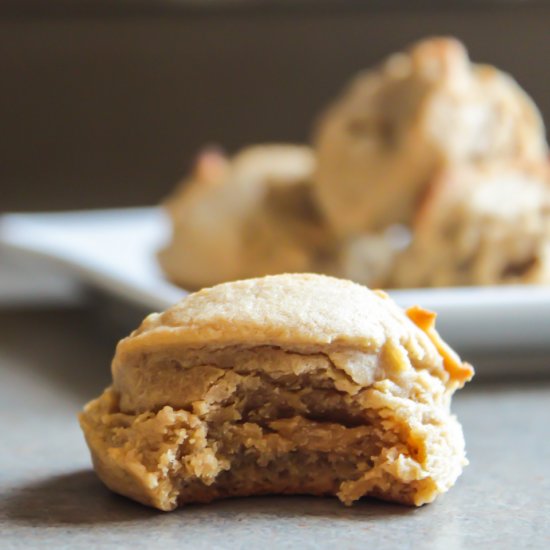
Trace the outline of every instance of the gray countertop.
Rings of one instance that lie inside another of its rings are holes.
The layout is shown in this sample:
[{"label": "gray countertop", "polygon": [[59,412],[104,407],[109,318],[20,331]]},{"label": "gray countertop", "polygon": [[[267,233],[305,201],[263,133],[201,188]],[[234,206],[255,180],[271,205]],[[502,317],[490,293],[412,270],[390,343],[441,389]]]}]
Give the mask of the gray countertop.
[{"label": "gray countertop", "polygon": [[367,500],[347,509],[334,499],[297,498],[267,498],[231,500],[206,506],[191,506],[171,514],[156,512],[109,493],[95,478],[75,416],[83,404],[109,382],[109,362],[115,341],[99,320],[86,310],[54,310],[0,311],[0,416],[1,424],[0,479],[0,545],[1,549],[50,547],[61,548],[255,548],[375,548],[440,548],[448,550],[467,548],[550,548],[550,380],[492,383],[475,382],[457,396],[454,408],[463,424],[471,463],[455,487],[433,504],[416,510]]}]

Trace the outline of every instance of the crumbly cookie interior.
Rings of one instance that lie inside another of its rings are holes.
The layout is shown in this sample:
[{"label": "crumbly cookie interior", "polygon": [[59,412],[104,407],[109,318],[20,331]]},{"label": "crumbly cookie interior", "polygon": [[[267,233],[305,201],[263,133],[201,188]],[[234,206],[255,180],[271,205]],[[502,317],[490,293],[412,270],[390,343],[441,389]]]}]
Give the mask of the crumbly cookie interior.
[{"label": "crumbly cookie interior", "polygon": [[336,495],[346,505],[366,495],[411,504],[422,505],[453,484],[465,461],[460,426],[449,413],[450,392],[444,379],[428,369],[404,369],[386,351],[374,361],[366,354],[362,359],[370,364],[360,385],[333,362],[342,358],[336,351],[334,357],[321,353],[298,353],[262,345],[253,349],[189,350],[147,354],[114,375],[114,385],[86,407],[81,419],[97,472],[109,488],[162,510],[170,510],[189,502],[205,502],[224,497],[270,494]]}]

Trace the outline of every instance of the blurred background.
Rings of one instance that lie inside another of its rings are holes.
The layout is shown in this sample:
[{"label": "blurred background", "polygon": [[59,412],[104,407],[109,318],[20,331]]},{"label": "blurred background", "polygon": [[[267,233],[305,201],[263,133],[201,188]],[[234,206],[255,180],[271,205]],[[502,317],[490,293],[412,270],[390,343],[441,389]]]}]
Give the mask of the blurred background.
[{"label": "blurred background", "polygon": [[550,80],[545,76],[550,63],[549,30],[550,2],[530,0],[394,1],[315,0],[160,0],[152,1],[94,0],[0,1],[0,119],[2,123],[0,178],[0,211],[53,210],[155,204],[188,169],[197,150],[205,144],[220,144],[230,152],[247,143],[267,141],[301,141],[309,139],[312,119],[354,73],[419,38],[433,34],[452,34],[464,41],[475,61],[488,62],[513,74],[540,107],[546,120],[550,120]]}]

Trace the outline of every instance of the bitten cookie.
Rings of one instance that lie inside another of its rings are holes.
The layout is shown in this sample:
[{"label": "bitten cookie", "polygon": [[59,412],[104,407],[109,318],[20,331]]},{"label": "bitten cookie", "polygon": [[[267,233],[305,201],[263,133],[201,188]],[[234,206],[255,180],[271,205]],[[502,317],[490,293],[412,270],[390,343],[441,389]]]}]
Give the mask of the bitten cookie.
[{"label": "bitten cookie", "polygon": [[454,484],[466,463],[462,429],[450,410],[451,394],[472,377],[473,371],[441,340],[434,328],[434,314],[415,307],[404,313],[387,295],[350,282],[319,275],[300,274],[274,276],[222,284],[191,295],[163,313],[149,315],[138,329],[118,344],[112,367],[113,385],[87,406],[79,418],[99,477],[114,491],[164,511],[192,502],[206,502],[225,497],[270,494],[336,495],[347,505],[366,495],[417,506],[431,501]]},{"label": "bitten cookie", "polygon": [[432,183],[419,209],[414,223],[412,245],[397,259],[389,285],[401,287],[487,285],[518,283],[550,284],[550,179],[547,166],[506,163],[492,163],[475,167],[457,167],[445,169]]},{"label": "bitten cookie", "polygon": [[455,39],[435,38],[416,43],[408,52],[392,55],[378,68],[359,75],[341,97],[321,118],[315,140],[318,157],[315,188],[322,210],[335,231],[342,235],[378,230],[394,223],[409,223],[425,189],[437,171],[447,164],[470,163],[503,159],[513,160],[544,161],[547,151],[543,121],[534,103],[510,76],[490,66],[472,64],[463,45]]},{"label": "bitten cookie", "polygon": [[159,261],[168,278],[184,288],[192,289],[241,278],[286,272],[322,271],[324,259],[331,245],[320,216],[312,200],[311,177],[315,164],[314,152],[306,146],[280,145],[252,146],[230,159],[215,151],[207,151],[200,156],[190,181],[186,181],[168,201],[166,206],[172,220],[173,232],[172,240],[159,254]]}]

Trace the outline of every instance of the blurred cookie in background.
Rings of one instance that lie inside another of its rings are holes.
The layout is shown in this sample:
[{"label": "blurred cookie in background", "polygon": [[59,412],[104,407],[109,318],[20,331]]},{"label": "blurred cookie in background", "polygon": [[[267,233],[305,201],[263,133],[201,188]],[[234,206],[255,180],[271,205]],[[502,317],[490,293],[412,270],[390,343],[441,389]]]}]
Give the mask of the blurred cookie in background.
[{"label": "blurred cookie in background", "polygon": [[346,278],[375,288],[550,282],[548,271],[548,152],[543,122],[535,104],[511,77],[491,66],[472,64],[463,45],[454,38],[431,38],[413,45],[408,51],[390,56],[381,66],[358,76],[341,98],[320,118],[314,149],[305,145],[271,144],[248,147],[230,159],[217,150],[206,150],[199,156],[193,173],[165,204],[173,224],[173,239],[158,257],[168,279],[189,290],[233,280],[289,272],[316,272]]},{"label": "blurred cookie in background", "polygon": [[358,236],[345,238],[340,241],[338,253],[336,257],[334,273],[341,277],[346,278],[373,288],[386,288],[393,277],[393,273],[397,260],[410,243],[411,239],[411,234],[408,228],[402,225],[392,225],[381,231],[369,233],[364,233]]},{"label": "blurred cookie in background", "polygon": [[431,38],[415,44],[406,52],[392,55],[378,67],[358,75],[340,98],[321,116],[315,138],[318,161],[315,189],[321,208],[334,230],[342,236],[382,228],[395,223],[410,223],[420,198],[437,171],[447,164],[475,163],[502,159],[539,161],[545,158],[547,153],[543,122],[535,104],[511,77],[491,66],[471,64],[465,47],[453,38]]},{"label": "blurred cookie in background", "polygon": [[311,177],[315,167],[315,154],[308,146],[272,144],[249,147],[230,159],[217,150],[207,150],[199,156],[193,173],[165,204],[174,225],[172,241],[159,254],[160,263],[168,277],[180,286],[191,289],[242,278],[287,272],[320,271],[332,244],[312,198]]},{"label": "blurred cookie in background", "polygon": [[416,287],[509,284],[515,283],[550,284],[550,180],[548,166],[502,163],[493,163],[474,167],[463,166],[447,169],[433,181],[414,220],[412,245],[398,258],[390,286]]}]

